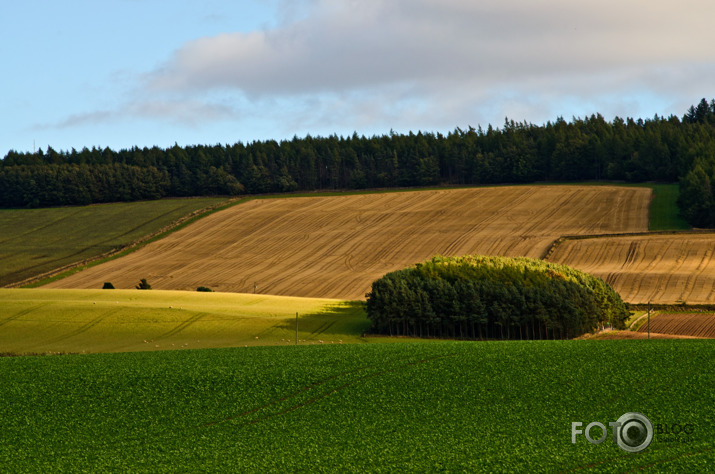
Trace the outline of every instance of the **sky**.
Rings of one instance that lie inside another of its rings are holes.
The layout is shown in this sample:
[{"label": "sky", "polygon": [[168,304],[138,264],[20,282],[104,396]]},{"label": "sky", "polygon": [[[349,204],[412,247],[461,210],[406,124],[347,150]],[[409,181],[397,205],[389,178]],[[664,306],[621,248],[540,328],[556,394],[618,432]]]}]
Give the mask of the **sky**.
[{"label": "sky", "polygon": [[706,0],[282,0],[25,0],[0,3],[0,158],[10,150],[25,151],[52,146],[56,151],[107,146],[116,150],[136,146],[209,145],[311,136],[379,135],[422,131],[448,133],[456,128],[501,126],[505,119],[541,125],[562,116],[567,120],[599,113],[608,121],[621,117],[682,116],[690,105],[715,97],[715,1]]}]

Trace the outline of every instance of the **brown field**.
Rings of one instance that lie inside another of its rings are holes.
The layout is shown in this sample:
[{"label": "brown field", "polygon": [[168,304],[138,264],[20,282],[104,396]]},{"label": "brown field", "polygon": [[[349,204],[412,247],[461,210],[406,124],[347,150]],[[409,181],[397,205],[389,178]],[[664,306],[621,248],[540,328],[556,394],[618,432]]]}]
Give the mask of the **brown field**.
[{"label": "brown field", "polygon": [[[706,338],[715,338],[715,314],[711,313],[660,313],[650,319],[650,331],[659,333],[686,336],[690,336]],[[648,333],[648,323],[644,323],[638,330],[639,333]]]},{"label": "brown field", "polygon": [[[615,330],[613,331],[604,331],[589,337],[584,337],[580,339],[614,340],[633,339],[639,340],[648,339],[649,337],[647,333],[631,331],[619,331]],[[650,339],[699,339],[698,337],[681,335],[657,333],[651,332]]]},{"label": "brown field", "polygon": [[212,215],[122,258],[83,271],[47,286],[55,288],[101,288],[104,281],[110,281],[118,288],[132,288],[144,277],[156,289],[195,290],[199,285],[226,292],[253,292],[255,281],[258,293],[332,298],[361,299],[370,288],[371,282],[388,272],[425,260],[434,255],[490,254],[495,255],[541,257],[555,239],[563,235],[646,231],[651,190],[647,188],[595,186],[516,186],[319,197],[281,198],[249,201]]},{"label": "brown field", "polygon": [[715,302],[715,261],[712,256],[715,249],[715,234],[678,234],[674,235],[654,235],[611,237],[577,240],[564,240],[550,256],[549,260],[575,267],[604,279],[618,291],[624,300],[633,303],[652,303],[672,304],[684,301],[690,304],[706,304]]}]

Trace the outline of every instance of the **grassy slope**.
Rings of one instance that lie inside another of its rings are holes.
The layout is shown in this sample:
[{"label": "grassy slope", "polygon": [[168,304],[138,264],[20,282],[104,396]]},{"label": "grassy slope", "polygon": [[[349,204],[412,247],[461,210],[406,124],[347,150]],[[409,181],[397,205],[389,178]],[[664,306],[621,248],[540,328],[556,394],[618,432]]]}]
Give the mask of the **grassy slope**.
[{"label": "grassy slope", "polygon": [[299,313],[299,340],[304,344],[319,343],[360,342],[369,323],[360,304],[335,300],[239,294],[186,292],[179,291],[0,289],[0,353],[97,352],[137,351],[295,343],[295,312]]},{"label": "grassy slope", "polygon": [[687,222],[679,215],[679,210],[677,206],[677,201],[679,190],[678,184],[653,184],[648,186],[653,189],[654,197],[650,209],[650,219],[649,230],[653,231],[670,230],[686,230],[691,228]]},{"label": "grassy slope", "polygon": [[0,209],[0,287],[68,264],[99,255],[148,235],[197,210],[222,202],[226,198],[197,198],[193,199],[173,199],[128,203],[117,203],[76,207],[32,209]]},{"label": "grassy slope", "polygon": [[[567,472],[584,468],[617,473],[644,468],[666,472],[704,472],[715,463],[715,397],[707,387],[715,386],[714,341],[541,341],[537,342],[507,342],[268,347],[0,359],[0,423],[3,427],[0,463],[7,471],[248,472],[362,472],[366,471]],[[642,412],[656,425],[691,424],[692,435],[674,440],[657,432],[648,450],[635,455],[624,452],[609,438],[601,445],[588,444],[583,435],[571,444],[571,423],[597,421],[606,424],[631,411]]]}]

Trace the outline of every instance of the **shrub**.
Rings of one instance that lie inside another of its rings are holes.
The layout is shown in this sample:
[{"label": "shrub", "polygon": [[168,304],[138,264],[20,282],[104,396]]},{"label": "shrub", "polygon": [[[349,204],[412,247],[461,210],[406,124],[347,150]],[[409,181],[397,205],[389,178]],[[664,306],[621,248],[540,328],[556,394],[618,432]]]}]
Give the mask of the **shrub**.
[{"label": "shrub", "polygon": [[151,285],[148,283],[146,279],[141,279],[140,282],[140,284],[136,286],[136,289],[144,290],[148,290],[152,289]]},{"label": "shrub", "polygon": [[196,291],[201,292],[213,292],[213,290],[207,287],[203,286],[199,286]]},{"label": "shrub", "polygon": [[576,337],[608,323],[616,328],[624,328],[629,313],[619,295],[601,279],[566,266],[525,258],[470,256],[445,258],[437,256],[431,260],[405,269],[389,273],[373,283],[366,302],[367,315],[372,322],[372,331],[380,334],[449,337],[520,339],[547,339]]},{"label": "shrub", "polygon": [[103,289],[115,289],[114,285],[110,282],[105,282],[102,288]]}]

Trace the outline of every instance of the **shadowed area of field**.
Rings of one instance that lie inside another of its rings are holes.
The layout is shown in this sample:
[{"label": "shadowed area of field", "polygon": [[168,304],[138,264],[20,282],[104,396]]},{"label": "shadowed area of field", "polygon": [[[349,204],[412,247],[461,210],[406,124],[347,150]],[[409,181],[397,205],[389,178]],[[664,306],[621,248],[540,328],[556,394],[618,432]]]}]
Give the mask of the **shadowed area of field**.
[{"label": "shadowed area of field", "polygon": [[[651,333],[659,333],[683,336],[687,336],[707,338],[715,338],[715,314],[711,313],[693,313],[685,312],[669,313],[659,313],[651,317],[650,324],[650,329]],[[648,332],[648,324],[642,324],[638,330],[641,334]]]},{"label": "shadowed area of field", "polygon": [[35,209],[0,209],[0,286],[11,284],[42,273],[100,255],[156,232],[175,221],[196,211],[223,202],[225,198],[190,198],[186,199],[169,199],[128,203],[116,203],[85,206]]}]

